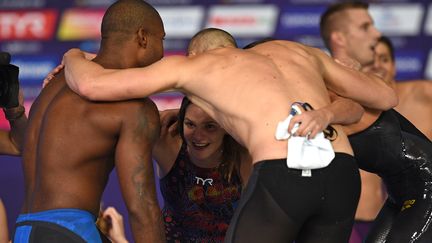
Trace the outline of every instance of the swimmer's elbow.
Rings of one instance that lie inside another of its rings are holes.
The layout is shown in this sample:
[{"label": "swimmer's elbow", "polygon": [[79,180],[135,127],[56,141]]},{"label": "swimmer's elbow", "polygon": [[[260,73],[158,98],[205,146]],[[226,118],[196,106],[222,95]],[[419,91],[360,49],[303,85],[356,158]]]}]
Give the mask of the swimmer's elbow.
[{"label": "swimmer's elbow", "polygon": [[399,103],[399,99],[397,95],[395,94],[397,93],[395,93],[392,105],[392,108],[397,106]]},{"label": "swimmer's elbow", "polygon": [[393,89],[385,89],[378,93],[376,93],[372,96],[369,97],[373,99],[369,99],[366,103],[360,103],[364,106],[375,110],[381,111],[385,111],[390,109],[393,108],[398,105],[398,98],[396,94]]},{"label": "swimmer's elbow", "polygon": [[364,109],[359,103],[355,103],[352,108],[353,112],[352,121],[348,124],[355,123],[356,123],[360,121],[363,115],[365,110]]},{"label": "swimmer's elbow", "polygon": [[387,100],[387,104],[388,102],[386,109],[390,109],[396,107],[398,105],[399,101],[398,97],[394,90],[392,88],[392,91]]},{"label": "swimmer's elbow", "polygon": [[398,98],[395,92],[392,89],[392,92],[390,92],[386,95],[383,95],[379,97],[379,106],[375,107],[375,108],[383,111],[391,109],[398,105]]}]

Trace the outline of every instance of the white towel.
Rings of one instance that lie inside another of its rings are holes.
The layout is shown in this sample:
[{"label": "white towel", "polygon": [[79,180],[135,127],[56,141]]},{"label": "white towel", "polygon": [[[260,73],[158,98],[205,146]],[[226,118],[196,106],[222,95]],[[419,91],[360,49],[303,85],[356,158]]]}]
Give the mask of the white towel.
[{"label": "white towel", "polygon": [[293,129],[291,131],[291,135],[288,131],[288,128],[290,121],[293,116],[289,115],[284,121],[278,123],[275,135],[277,140],[283,140],[288,139],[288,147],[287,164],[288,168],[307,170],[322,168],[327,166],[333,159],[335,155],[331,142],[325,138],[323,132],[318,133],[316,137],[312,139],[308,139],[307,137],[291,136],[298,129],[299,125],[298,123],[294,125]]}]

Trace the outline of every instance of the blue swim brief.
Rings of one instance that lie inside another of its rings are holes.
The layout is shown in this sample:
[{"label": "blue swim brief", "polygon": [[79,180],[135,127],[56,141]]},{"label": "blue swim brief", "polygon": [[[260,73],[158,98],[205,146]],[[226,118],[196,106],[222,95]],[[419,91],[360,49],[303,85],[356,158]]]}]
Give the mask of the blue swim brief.
[{"label": "blue swim brief", "polygon": [[13,238],[13,242],[19,243],[48,242],[54,243],[83,242],[102,243],[101,235],[95,224],[96,219],[94,215],[87,211],[76,209],[56,209],[36,213],[22,214],[18,216],[15,227],[15,232]]}]

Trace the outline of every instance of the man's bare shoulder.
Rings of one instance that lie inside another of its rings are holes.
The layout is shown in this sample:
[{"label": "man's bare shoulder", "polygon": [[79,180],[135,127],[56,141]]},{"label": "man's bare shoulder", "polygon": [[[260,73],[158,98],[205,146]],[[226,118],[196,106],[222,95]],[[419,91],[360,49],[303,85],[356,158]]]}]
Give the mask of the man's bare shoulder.
[{"label": "man's bare shoulder", "polygon": [[432,100],[432,81],[428,80],[413,80],[409,81],[401,81],[396,83],[397,90],[399,95],[420,96],[422,96],[417,98],[428,98],[428,100]]},{"label": "man's bare shoulder", "polygon": [[183,55],[172,55],[163,58],[157,62],[151,65],[151,66],[161,64],[167,65],[171,65],[175,66],[175,65],[189,61],[191,58],[188,57]]},{"label": "man's bare shoulder", "polygon": [[85,100],[84,101],[83,105],[87,107],[88,111],[92,114],[91,117],[98,116],[102,118],[98,119],[99,120],[106,117],[111,117],[105,122],[109,123],[108,120],[112,121],[116,121],[124,124],[129,123],[130,120],[135,120],[144,118],[153,122],[155,120],[159,121],[159,115],[157,107],[155,103],[149,98],[141,98],[139,99],[132,99],[123,101],[109,102],[93,102]]},{"label": "man's bare shoulder", "polygon": [[160,123],[159,112],[155,103],[149,98],[141,98],[125,101],[119,102],[115,102],[118,106],[116,110],[119,111],[122,124],[127,130],[131,130],[135,134],[150,138],[153,140],[157,139],[159,137],[160,129]]},{"label": "man's bare shoulder", "polygon": [[128,112],[134,111],[135,112],[144,114],[153,115],[152,116],[156,114],[159,119],[158,110],[156,105],[150,98],[146,97],[145,98],[135,99],[125,101],[117,102],[115,103],[119,103],[120,106]]},{"label": "man's bare shoulder", "polygon": [[292,55],[297,56],[297,55],[314,61],[319,60],[322,62],[324,62],[328,61],[329,57],[329,55],[322,50],[318,48],[310,46],[300,43],[291,41],[283,40],[277,40],[275,41],[269,42],[268,49],[273,49],[277,51],[285,53],[289,53]]},{"label": "man's bare shoulder", "polygon": [[277,48],[278,46],[294,50],[298,50],[310,52],[318,52],[322,53],[322,51],[318,48],[307,45],[297,42],[285,40],[275,40],[267,42],[261,45],[266,46],[268,47],[266,48]]}]

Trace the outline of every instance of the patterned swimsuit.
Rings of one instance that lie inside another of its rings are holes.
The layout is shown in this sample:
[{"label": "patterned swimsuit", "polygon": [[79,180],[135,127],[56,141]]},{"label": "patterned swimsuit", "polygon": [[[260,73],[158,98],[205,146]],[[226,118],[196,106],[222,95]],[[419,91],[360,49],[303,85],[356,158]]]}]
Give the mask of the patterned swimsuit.
[{"label": "patterned swimsuit", "polygon": [[237,203],[240,198],[241,188],[241,181],[239,176],[233,176],[231,183],[225,180],[219,172],[218,168],[202,168],[198,167],[191,162],[187,152],[185,144],[183,144],[171,171],[164,177],[160,181],[160,187],[164,200],[163,216],[165,222],[167,242],[223,242],[227,228],[232,217]]}]

